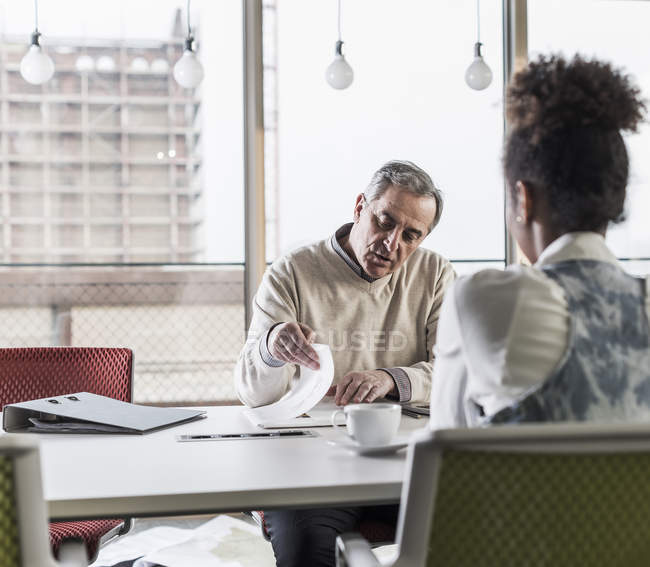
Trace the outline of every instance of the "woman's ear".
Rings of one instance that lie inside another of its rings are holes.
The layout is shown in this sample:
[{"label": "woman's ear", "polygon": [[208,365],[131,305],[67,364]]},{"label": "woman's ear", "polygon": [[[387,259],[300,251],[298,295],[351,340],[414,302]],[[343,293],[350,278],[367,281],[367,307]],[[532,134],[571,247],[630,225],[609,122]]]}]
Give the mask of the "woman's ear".
[{"label": "woman's ear", "polygon": [[521,223],[528,224],[533,220],[534,214],[534,193],[530,184],[519,179],[515,184],[515,189],[514,193],[515,201],[515,221]]}]

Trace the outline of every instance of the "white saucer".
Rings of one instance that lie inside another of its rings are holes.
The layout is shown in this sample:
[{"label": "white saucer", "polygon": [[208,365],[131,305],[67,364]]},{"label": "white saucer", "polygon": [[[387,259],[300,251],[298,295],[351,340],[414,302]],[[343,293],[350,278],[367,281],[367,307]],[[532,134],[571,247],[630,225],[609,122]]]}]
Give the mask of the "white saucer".
[{"label": "white saucer", "polygon": [[396,452],[408,446],[408,440],[402,439],[396,439],[391,443],[384,445],[361,445],[349,438],[344,437],[336,440],[328,440],[327,443],[332,446],[342,448],[362,456],[375,456],[388,455]]}]

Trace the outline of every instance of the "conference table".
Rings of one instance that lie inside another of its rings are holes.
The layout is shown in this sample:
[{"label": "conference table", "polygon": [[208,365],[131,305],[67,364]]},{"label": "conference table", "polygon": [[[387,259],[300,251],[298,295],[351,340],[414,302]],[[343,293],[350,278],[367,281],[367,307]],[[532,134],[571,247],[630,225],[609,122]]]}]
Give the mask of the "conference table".
[{"label": "conference table", "polygon": [[[216,513],[289,507],[312,507],[346,505],[369,505],[395,503],[399,501],[406,460],[406,450],[383,456],[361,456],[327,442],[343,438],[343,430],[321,427],[308,429],[315,436],[260,439],[210,440],[179,442],[178,435],[250,433],[263,431],[246,420],[241,406],[206,407],[207,418],[142,435],[90,434],[36,434],[40,440],[44,493],[51,520],[68,520],[101,517],[146,517]],[[399,435],[402,439],[428,424],[427,420],[402,416]]]}]

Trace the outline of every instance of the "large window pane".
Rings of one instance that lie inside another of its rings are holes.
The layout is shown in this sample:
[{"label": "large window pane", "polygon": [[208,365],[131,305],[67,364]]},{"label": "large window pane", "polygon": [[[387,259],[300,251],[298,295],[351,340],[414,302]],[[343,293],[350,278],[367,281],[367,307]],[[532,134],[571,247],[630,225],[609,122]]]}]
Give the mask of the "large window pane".
[{"label": "large window pane", "polygon": [[[650,61],[647,56],[650,49],[650,36],[647,32],[647,24],[650,19],[650,2],[600,2],[583,0],[568,2],[557,0],[528,0],[529,34],[529,53],[533,59],[537,53],[560,52],[569,57],[576,53],[591,57],[595,56],[623,68],[634,77],[646,96],[650,93]],[[646,122],[638,133],[627,136],[626,140],[631,162],[631,172],[626,205],[627,221],[608,232],[608,243],[620,258],[650,258],[650,233],[647,222],[647,214],[650,208],[650,127]],[[643,268],[642,263],[630,264],[632,270]]]},{"label": "large window pane", "polygon": [[181,88],[172,77],[172,68],[183,50],[186,27],[186,0],[161,0],[153,4],[145,0],[119,0],[103,3],[72,0],[39,3],[39,22],[44,48],[55,62],[55,76],[41,87],[27,84],[18,71],[33,24],[33,3],[0,0],[0,215],[0,317],[5,345],[24,346],[63,345],[126,346],[135,350],[135,400],[150,403],[204,403],[235,400],[231,373],[245,335],[243,298],[242,25],[241,2],[192,1],[192,22],[206,76],[198,89]]},{"label": "large window pane", "polygon": [[332,62],[337,35],[336,2],[306,2],[299,0],[277,2],[276,41],[265,41],[266,69],[276,67],[276,74],[270,74],[266,98],[276,96],[275,111],[267,120],[267,136],[275,137],[276,161],[267,158],[267,168],[277,165],[277,186],[267,184],[268,218],[274,222],[270,228],[269,259],[300,244],[328,236],[339,225],[350,220],[356,195],[364,190],[373,171],[388,159],[410,159],[425,169],[445,193],[446,203],[442,221],[424,244],[453,259],[503,260],[504,255],[503,192],[500,158],[502,140],[501,3],[495,0],[481,2],[483,53],[494,74],[492,85],[484,91],[473,91],[465,84],[464,74],[473,57],[473,45],[476,40],[476,4],[472,2],[441,2],[361,0],[343,3],[342,32],[346,57],[356,73],[350,89],[335,91],[325,81],[325,68]]}]

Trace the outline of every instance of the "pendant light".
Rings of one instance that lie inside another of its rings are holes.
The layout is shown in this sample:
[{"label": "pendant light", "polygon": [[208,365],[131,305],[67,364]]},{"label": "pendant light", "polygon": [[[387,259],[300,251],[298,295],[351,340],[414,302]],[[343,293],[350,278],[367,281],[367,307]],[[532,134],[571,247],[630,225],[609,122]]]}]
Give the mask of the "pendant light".
[{"label": "pendant light", "polygon": [[185,88],[194,88],[200,84],[204,76],[204,70],[193,48],[194,37],[192,36],[190,22],[190,0],[187,0],[187,15],[188,33],[185,42],[185,48],[181,57],[174,66],[173,71],[173,75],[178,84]]},{"label": "pendant light", "polygon": [[338,39],[335,45],[335,60],[327,67],[325,75],[328,83],[332,88],[339,90],[345,89],[351,85],[353,81],[354,75],[352,68],[347,62],[342,52],[343,41],[341,39],[341,0],[338,0]]},{"label": "pendant light", "polygon": [[41,34],[38,30],[38,7],[37,0],[34,0],[35,14],[35,29],[31,36],[31,43],[27,52],[22,59],[20,65],[20,74],[29,84],[38,85],[45,83],[53,76],[55,68],[52,59],[42,49],[40,42],[40,38]]},{"label": "pendant light", "polygon": [[492,71],[483,59],[481,52],[482,43],[480,41],[480,0],[477,0],[477,41],[474,46],[474,60],[467,69],[465,73],[465,80],[468,86],[475,90],[482,90],[488,87],[492,80]]}]

